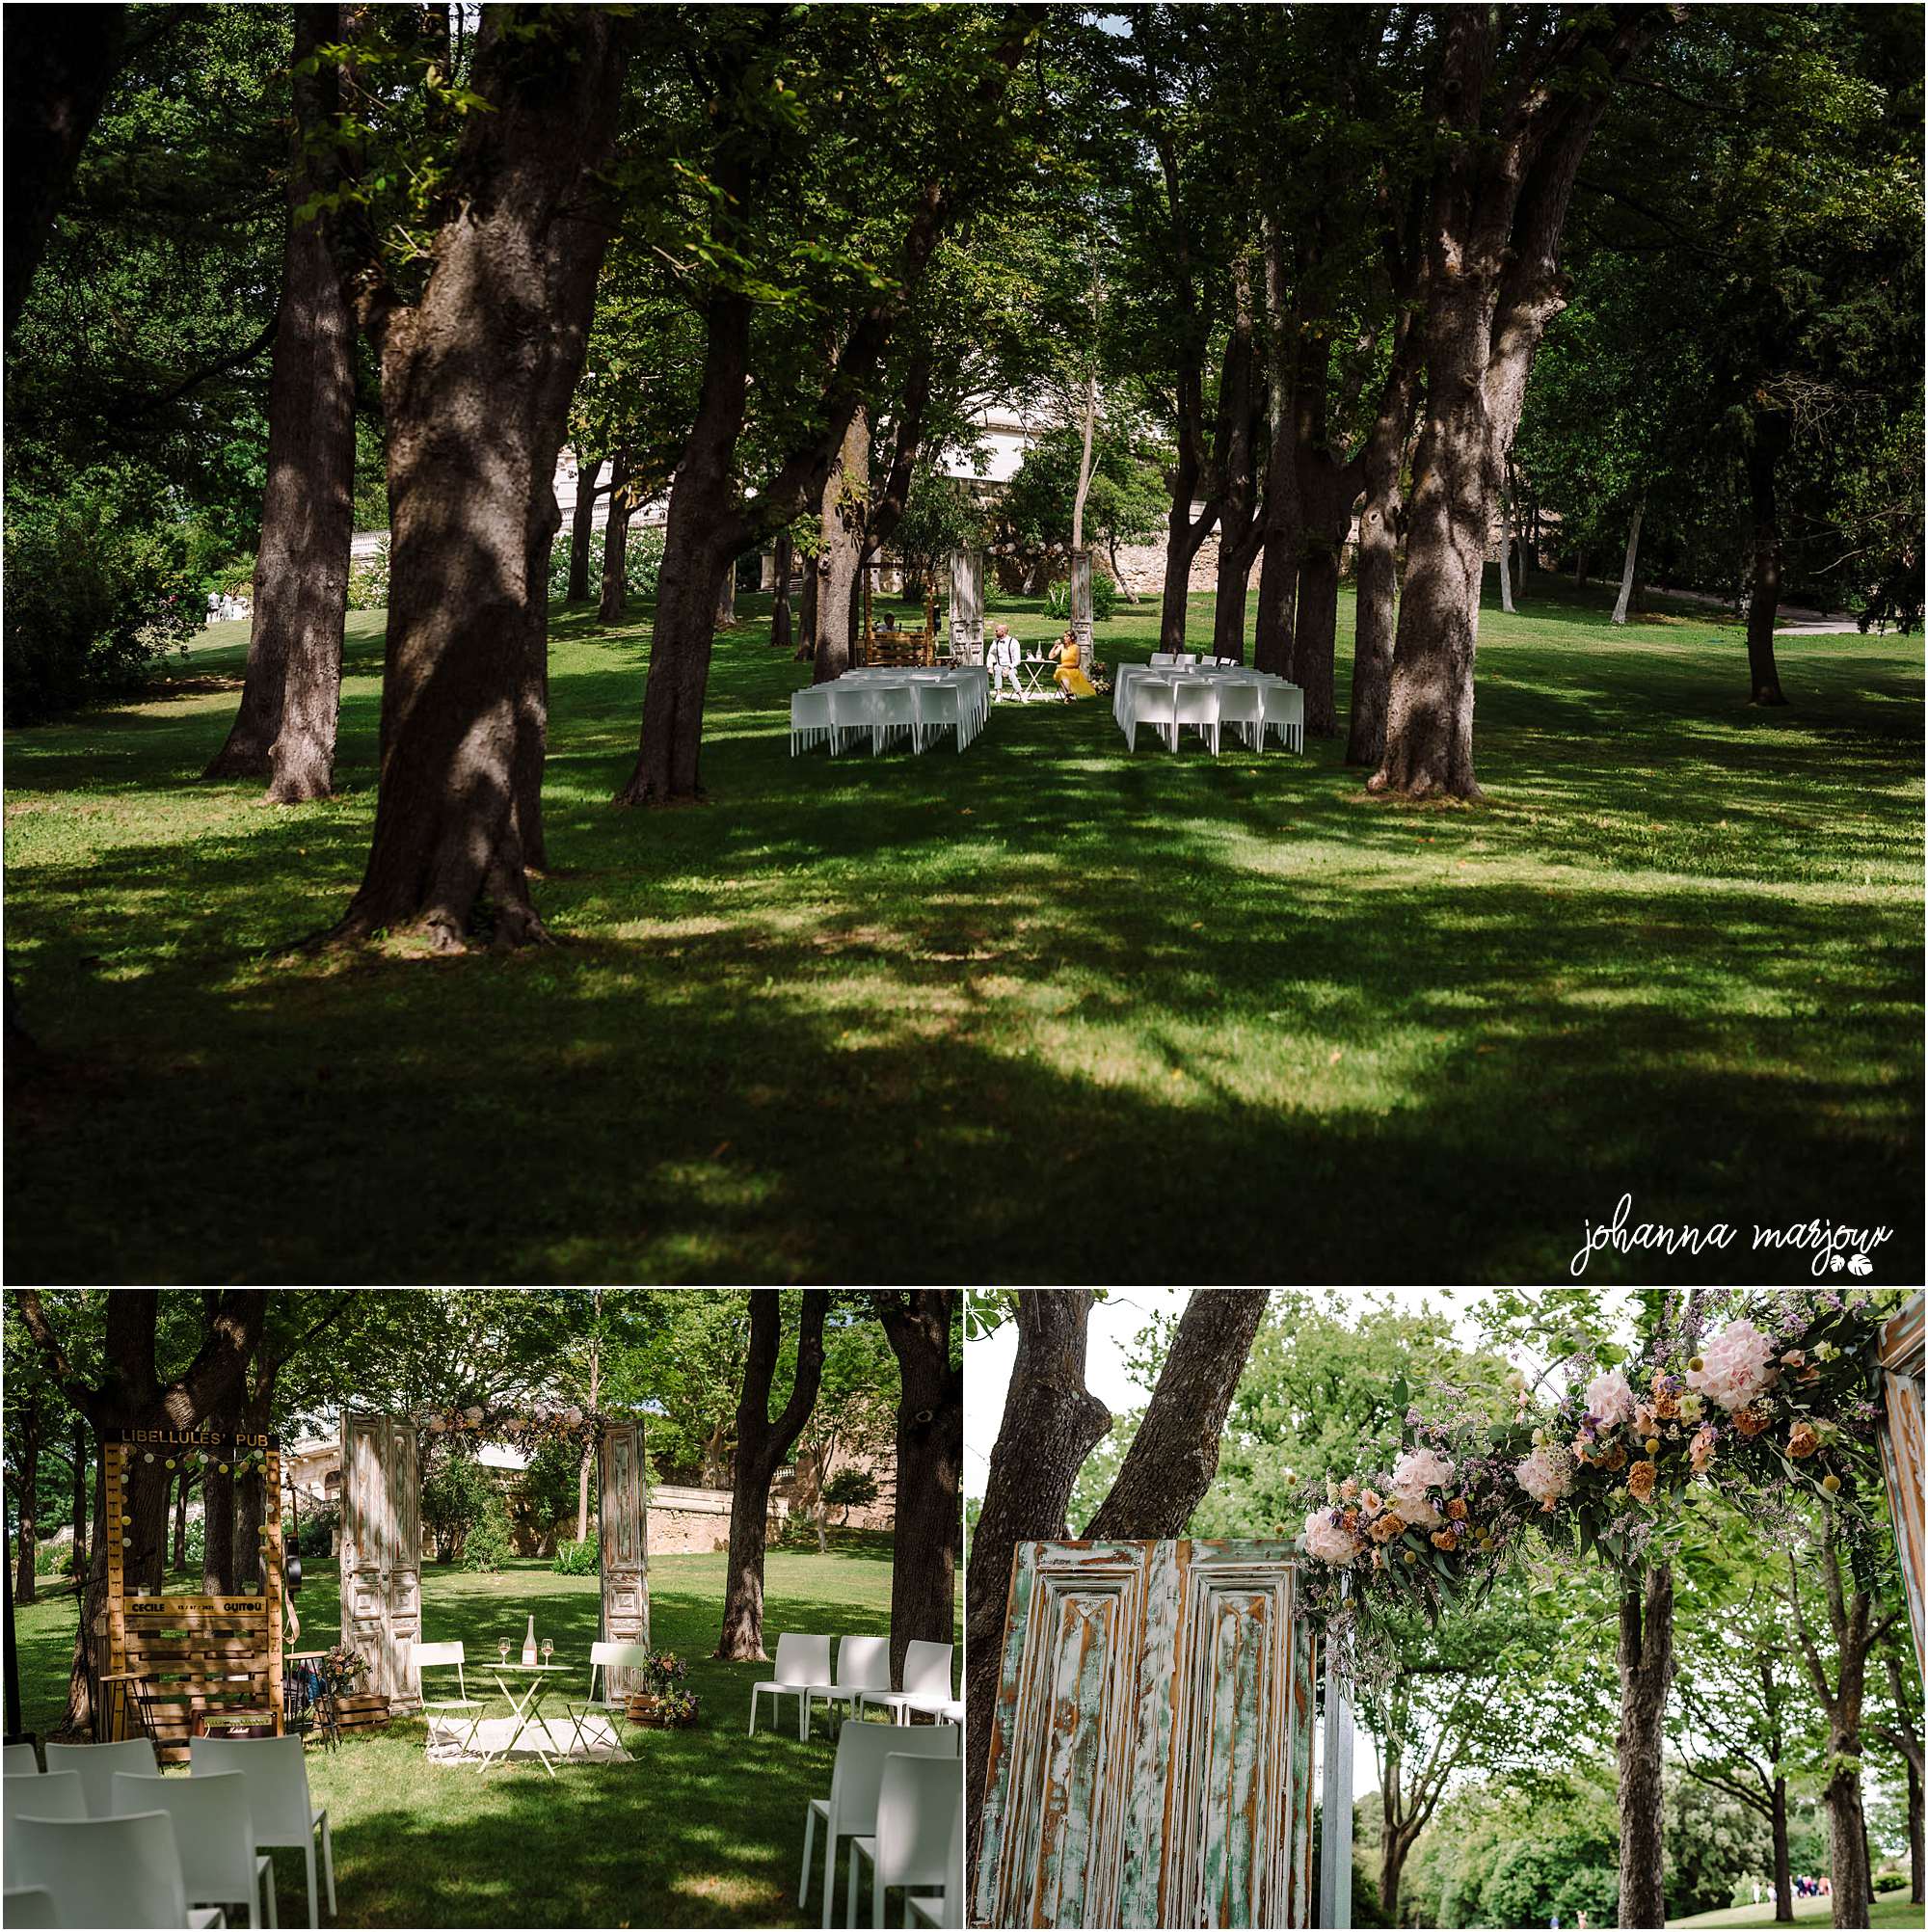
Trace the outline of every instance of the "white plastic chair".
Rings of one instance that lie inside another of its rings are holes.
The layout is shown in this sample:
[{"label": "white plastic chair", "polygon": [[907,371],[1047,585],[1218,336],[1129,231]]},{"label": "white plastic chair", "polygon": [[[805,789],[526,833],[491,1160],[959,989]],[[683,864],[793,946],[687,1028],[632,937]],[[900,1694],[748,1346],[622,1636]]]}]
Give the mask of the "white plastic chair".
[{"label": "white plastic chair", "polygon": [[1182,654],[1156,652],[1150,655],[1149,662],[1151,666],[1159,668],[1173,668],[1187,661]]},{"label": "white plastic chair", "polygon": [[943,1727],[905,1729],[883,1725],[848,1724],[840,1731],[829,1797],[809,1801],[798,1905],[807,1905],[815,1836],[819,1819],[823,1825],[823,1925],[830,1926],[836,1859],[841,1839],[874,1833],[879,1792],[887,1760],[894,1756],[917,1756],[956,1760],[958,1731]]},{"label": "white plastic chair", "polygon": [[885,1759],[874,1835],[853,1837],[846,1892],[846,1922],[854,1927],[861,1866],[867,1861],[871,1865],[872,1926],[883,1927],[886,1893],[891,1888],[943,1892],[949,1881],[956,1821],[962,1799],[962,1763],[956,1759],[893,1753]]},{"label": "white plastic chair", "polygon": [[1227,681],[1219,685],[1218,691],[1218,721],[1220,732],[1230,728],[1242,737],[1249,748],[1256,750],[1262,748],[1265,727],[1262,690],[1256,684]]},{"label": "white plastic chair", "polygon": [[113,1742],[66,1744],[49,1742],[46,1746],[47,1773],[78,1772],[86,1799],[86,1814],[94,1819],[117,1816],[113,1780],[117,1772],[157,1772],[160,1768],[152,1740],[143,1737]]},{"label": "white plastic chair", "polygon": [[80,1776],[69,1771],[30,1780],[17,1776],[4,1781],[4,1844],[6,1864],[11,1867],[13,1862],[13,1835],[16,1818],[61,1821],[83,1821],[87,1815],[85,1795]]},{"label": "white plastic chair", "polygon": [[189,1914],[172,1819],[166,1812],[154,1811],[133,1816],[64,1820],[17,1819],[8,1860],[9,1877],[48,1891],[63,1925],[126,1928],[176,1928],[224,1924],[219,1911]]},{"label": "white plastic chair", "polygon": [[961,752],[966,743],[963,694],[955,685],[919,682],[912,685],[915,718],[913,738],[916,748],[923,750],[947,727],[954,732],[957,751]]},{"label": "white plastic chair", "polygon": [[1302,751],[1304,732],[1304,705],[1302,688],[1283,682],[1263,685],[1264,737],[1276,728],[1287,750]]},{"label": "white plastic chair", "polygon": [[254,1846],[258,1851],[289,1846],[303,1850],[306,1860],[310,1928],[319,1926],[316,1888],[315,1837],[319,1833],[330,1915],[336,1911],[331,1831],[327,1808],[312,1806],[308,1783],[302,1737],[296,1735],[264,1739],[221,1739],[198,1736],[190,1741],[190,1775],[241,1771],[248,1776]]},{"label": "white plastic chair", "polygon": [[887,1693],[891,1690],[890,1641],[884,1637],[843,1636],[838,1641],[835,1685],[821,1700],[833,1708],[839,1704],[847,1704],[855,1715],[861,1694],[873,1690]]},{"label": "white plastic chair", "polygon": [[870,1704],[892,1711],[898,1725],[906,1723],[911,1709],[928,1709],[951,1700],[952,1644],[914,1639],[907,1645],[900,1690],[868,1690],[858,1693],[857,1710]]},{"label": "white plastic chair", "polygon": [[1209,744],[1213,755],[1217,757],[1218,748],[1219,692],[1210,684],[1202,680],[1179,681],[1175,685],[1175,726],[1178,732],[1188,727],[1194,729]]},{"label": "white plastic chair", "polygon": [[798,1740],[807,1737],[811,1697],[834,1691],[831,1676],[831,1638],[827,1635],[779,1634],[773,1678],[753,1684],[748,1735],[755,1732],[759,1699],[765,1693],[775,1698],[793,1694],[799,1698]]},{"label": "white plastic chair", "polygon": [[927,1926],[935,1928],[961,1928],[966,1924],[963,1910],[962,1824],[961,1815],[953,1822],[953,1839],[947,1865],[944,1890],[940,1895],[910,1893],[906,1901],[906,1926]]},{"label": "white plastic chair", "polygon": [[891,736],[900,732],[916,745],[917,716],[914,688],[907,684],[896,686],[886,686],[871,693],[871,738],[873,755],[877,754]]},{"label": "white plastic chair", "polygon": [[[465,1647],[461,1641],[415,1644],[413,1655],[418,1669],[455,1670],[458,1681],[458,1695],[454,1698],[423,1696],[420,1706],[427,1727],[425,1749],[433,1746],[438,1726],[445,1716],[467,1717],[466,1731],[458,1740],[459,1748],[466,1753],[471,1750],[488,1702],[484,1699],[470,1700],[466,1692]],[[453,1736],[462,1727],[453,1722],[441,1725]]]},{"label": "white plastic chair", "polygon": [[820,739],[828,741],[832,727],[829,688],[821,685],[792,692],[790,703],[790,754],[795,757],[801,741],[805,748]]},{"label": "white plastic chair", "polygon": [[831,754],[834,758],[843,747],[845,735],[853,736],[870,731],[871,726],[871,701],[874,694],[867,685],[849,684],[849,678],[857,674],[848,674],[826,688],[829,706],[830,724],[829,740]]},{"label": "white plastic chair", "polygon": [[4,1746],[4,1775],[40,1774],[40,1767],[35,1748],[31,1743],[23,1742]]},{"label": "white plastic chair", "polygon": [[61,1923],[56,1912],[52,1894],[44,1887],[7,1887],[0,1898],[0,1922],[11,1931],[15,1927],[58,1927]]},{"label": "white plastic chair", "polygon": [[121,1817],[165,1811],[173,1819],[185,1896],[191,1906],[228,1905],[246,1900],[248,1926],[256,1926],[258,1903],[265,1888],[267,1926],[279,1926],[272,1857],[254,1850],[251,1803],[246,1779],[237,1773],[170,1778],[158,1773],[122,1773],[115,1775],[116,1809]]},{"label": "white plastic chair", "polygon": [[[609,1671],[619,1669],[637,1669],[647,1664],[651,1654],[648,1645],[601,1641],[591,1645],[589,1684],[584,1699],[564,1699],[564,1710],[574,1729],[569,1749],[591,1748],[582,1728],[585,1721],[601,1717],[610,1744],[621,1749],[621,1738],[610,1719],[610,1712],[620,1713],[628,1707],[625,1698],[612,1699],[609,1690]],[[596,1678],[599,1669],[603,1673],[603,1697],[599,1701],[596,1696]]]},{"label": "white plastic chair", "polygon": [[1125,730],[1129,751],[1135,751],[1136,730],[1140,725],[1148,726],[1166,739],[1171,749],[1176,750],[1177,730],[1175,687],[1164,680],[1142,679],[1135,682],[1128,700],[1125,717]]}]

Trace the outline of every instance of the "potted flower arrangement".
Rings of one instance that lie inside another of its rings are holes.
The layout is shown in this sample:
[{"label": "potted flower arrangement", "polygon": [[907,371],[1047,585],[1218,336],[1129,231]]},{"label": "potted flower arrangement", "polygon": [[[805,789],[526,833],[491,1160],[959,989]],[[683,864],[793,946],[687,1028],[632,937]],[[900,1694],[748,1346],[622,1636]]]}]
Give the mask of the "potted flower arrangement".
[{"label": "potted flower arrangement", "polygon": [[688,1665],[671,1651],[652,1651],[645,1663],[634,1668],[642,1685],[629,1695],[627,1714],[632,1723],[653,1728],[685,1728],[695,1724],[700,1710],[700,1698],[683,1686]]}]

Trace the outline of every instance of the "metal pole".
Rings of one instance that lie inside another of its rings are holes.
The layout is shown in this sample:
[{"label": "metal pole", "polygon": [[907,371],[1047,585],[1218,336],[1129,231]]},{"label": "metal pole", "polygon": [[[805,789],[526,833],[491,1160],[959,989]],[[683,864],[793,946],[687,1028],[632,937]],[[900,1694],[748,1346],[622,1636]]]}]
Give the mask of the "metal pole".
[{"label": "metal pole", "polygon": [[1353,1717],[1350,1689],[1337,1666],[1335,1644],[1327,1637],[1326,1658],[1319,1913],[1319,1926],[1344,1932],[1352,1925],[1353,1746]]}]

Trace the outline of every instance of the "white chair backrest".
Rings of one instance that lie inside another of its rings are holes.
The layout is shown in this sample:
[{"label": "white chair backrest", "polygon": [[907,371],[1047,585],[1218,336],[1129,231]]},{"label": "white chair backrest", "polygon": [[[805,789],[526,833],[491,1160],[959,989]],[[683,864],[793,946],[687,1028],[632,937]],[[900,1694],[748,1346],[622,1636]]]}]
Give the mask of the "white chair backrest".
[{"label": "white chair backrest", "polygon": [[907,1726],[848,1722],[839,1731],[830,1800],[834,1831],[870,1834],[876,1822],[878,1798],[887,1759],[895,1754],[956,1761],[958,1728],[950,1726]]},{"label": "white chair backrest", "polygon": [[85,1797],[80,1778],[76,1773],[65,1772],[28,1780],[18,1777],[4,1781],[4,1823],[6,1863],[11,1866],[13,1859],[13,1840],[16,1818],[67,1821],[83,1820],[87,1815]]},{"label": "white chair backrest", "polygon": [[301,1736],[291,1735],[278,1738],[243,1739],[193,1738],[190,1743],[190,1776],[241,1772],[247,1776],[255,1847],[307,1846],[313,1835],[313,1816]]},{"label": "white chair backrest", "polygon": [[414,1647],[413,1655],[417,1666],[421,1668],[438,1668],[463,1665],[466,1661],[464,1644],[460,1641],[445,1641],[434,1643],[418,1643]]},{"label": "white chair backrest", "polygon": [[903,1690],[908,1693],[941,1696],[948,1699],[951,1694],[951,1678],[952,1644],[912,1639],[907,1648],[903,1669]]},{"label": "white chair backrest", "polygon": [[23,1742],[4,1746],[4,1774],[11,1775],[25,1773],[38,1774],[40,1768],[35,1749],[31,1743]]},{"label": "white chair backrest", "polygon": [[1218,718],[1219,693],[1213,685],[1203,681],[1179,681],[1175,686],[1177,718],[1181,723],[1213,722]]},{"label": "white chair backrest", "polygon": [[594,1700],[598,1670],[603,1672],[603,1693],[605,1703],[610,1699],[608,1672],[612,1669],[640,1669],[648,1663],[651,1655],[650,1646],[642,1644],[608,1641],[600,1641],[592,1644],[588,1696]]},{"label": "white chair backrest", "polygon": [[155,1811],[135,1816],[65,1821],[21,1819],[15,1823],[8,1863],[10,1878],[47,1889],[64,1925],[182,1928],[186,1926],[185,1895],[172,1820],[167,1813]]},{"label": "white chair backrest", "polygon": [[1263,713],[1263,693],[1256,684],[1231,683],[1221,686],[1218,693],[1220,721],[1234,719],[1259,719]]},{"label": "white chair backrest", "polygon": [[784,1633],[779,1636],[773,1675],[778,1684],[827,1684],[831,1682],[831,1638],[827,1635]]},{"label": "white chair backrest", "polygon": [[921,720],[955,721],[961,717],[963,694],[957,686],[917,681],[912,686],[918,714]]},{"label": "white chair backrest", "polygon": [[115,1814],[113,1778],[117,1772],[157,1772],[159,1765],[152,1742],[145,1737],[109,1743],[88,1744],[50,1743],[45,1746],[48,1772],[78,1772],[86,1797],[87,1816],[94,1818],[112,1818]]},{"label": "white chair backrest", "polygon": [[791,696],[791,715],[793,720],[807,718],[828,720],[830,709],[830,694],[827,685],[796,691]]},{"label": "white chair backrest", "polygon": [[886,1758],[877,1805],[875,1883],[881,1888],[907,1882],[941,1883],[945,1880],[955,1818],[962,1804],[962,1763],[955,1758],[895,1753]]},{"label": "white chair backrest", "polygon": [[836,1682],[840,1688],[887,1690],[891,1689],[889,1639],[880,1637],[844,1636],[839,1640]]},{"label": "white chair backrest", "polygon": [[897,686],[887,685],[873,694],[873,701],[878,707],[876,715],[881,722],[892,724],[909,724],[914,721],[917,693],[915,687],[907,684]]},{"label": "white chair backrest", "polygon": [[254,1895],[255,1874],[252,1811],[247,1780],[237,1773],[169,1778],[159,1774],[118,1774],[114,1780],[119,1814],[127,1817],[160,1810],[172,1816],[186,1898],[198,1904],[211,1904],[250,1899]]},{"label": "white chair backrest", "polygon": [[42,1887],[8,1887],[0,1897],[0,1922],[8,1928],[20,1927],[57,1927],[61,1924],[51,1892]]}]

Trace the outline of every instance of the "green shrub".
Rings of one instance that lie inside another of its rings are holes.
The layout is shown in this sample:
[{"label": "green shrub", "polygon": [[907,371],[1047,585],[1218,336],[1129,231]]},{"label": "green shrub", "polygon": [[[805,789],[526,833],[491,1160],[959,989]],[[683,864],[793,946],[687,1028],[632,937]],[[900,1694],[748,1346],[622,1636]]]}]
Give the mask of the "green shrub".
[{"label": "green shrub", "polygon": [[1910,1883],[1907,1873],[1896,1871],[1886,1871],[1876,1875],[1873,1881],[1874,1889],[1878,1894],[1906,1889]]},{"label": "green shrub", "polygon": [[37,1577],[70,1573],[72,1549],[70,1542],[49,1543],[43,1542],[36,1544],[34,1568]]},{"label": "green shrub", "polygon": [[490,1573],[499,1570],[514,1553],[511,1526],[507,1509],[499,1497],[491,1497],[487,1507],[465,1538],[460,1569]]},{"label": "green shrub", "polygon": [[[652,526],[632,526],[629,532],[624,554],[627,594],[632,598],[655,599],[664,546],[663,531]],[[566,597],[573,537],[552,546],[549,570],[549,598],[556,601]],[[594,531],[589,542],[589,589],[592,600],[600,597],[605,540],[602,530]]]},{"label": "green shrub", "polygon": [[[1092,603],[1094,622],[1108,622],[1115,611],[1118,596],[1115,584],[1108,577],[1098,576],[1094,573],[1092,580]],[[1056,620],[1069,622],[1071,615],[1070,586],[1068,580],[1058,580],[1048,585],[1045,602],[1048,614]]]},{"label": "green shrub", "polygon": [[332,1553],[334,1535],[339,1523],[340,1511],[338,1504],[330,1504],[303,1513],[293,1546],[296,1553],[305,1557],[327,1557]]},{"label": "green shrub", "polygon": [[95,697],[137,687],[157,661],[202,628],[205,595],[192,569],[188,532],[178,523],[155,522],[153,512],[167,501],[163,490],[139,491],[134,477],[93,470],[75,477],[66,495],[46,497],[19,486],[8,491],[4,537],[4,665],[8,720],[16,723],[44,718]]},{"label": "green shrub", "polygon": [[369,556],[356,561],[351,565],[347,592],[347,607],[358,610],[387,607],[389,592],[389,544],[385,536]]},{"label": "green shrub", "polygon": [[555,1572],[567,1575],[589,1575],[598,1573],[600,1567],[600,1538],[593,1536],[581,1541],[566,1540],[559,1544],[551,1566]]},{"label": "green shrub", "polygon": [[183,1543],[185,1557],[183,1569],[190,1572],[199,1572],[202,1570],[205,1552],[205,1518],[195,1518],[187,1522]]}]

